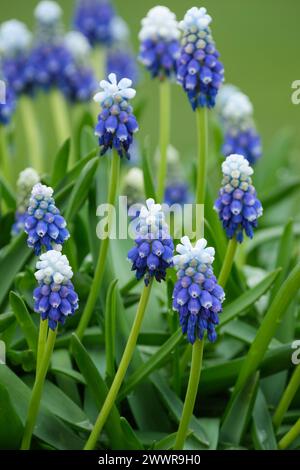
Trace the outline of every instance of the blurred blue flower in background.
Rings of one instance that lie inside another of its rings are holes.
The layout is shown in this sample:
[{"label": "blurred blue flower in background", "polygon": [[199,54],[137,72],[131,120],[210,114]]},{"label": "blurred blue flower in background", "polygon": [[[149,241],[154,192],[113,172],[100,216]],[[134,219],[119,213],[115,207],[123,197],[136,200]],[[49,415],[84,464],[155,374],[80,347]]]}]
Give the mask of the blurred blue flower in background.
[{"label": "blurred blue flower in background", "polygon": [[222,153],[226,156],[233,154],[238,154],[242,155],[253,165],[261,157],[262,151],[261,138],[256,130],[253,115],[253,107],[248,97],[238,89],[231,85],[224,85],[221,89],[217,101],[217,110],[219,118],[224,135],[224,142],[222,148]]},{"label": "blurred blue flower in background", "polygon": [[73,273],[66,256],[55,250],[51,250],[41,255],[37,263],[35,275],[39,285],[34,291],[33,295],[35,303],[34,308],[35,312],[40,314],[43,320],[48,319],[49,328],[55,330],[60,322],[63,326],[68,316],[73,315],[78,308],[78,296],[75,291],[71,280]]},{"label": "blurred blue flower in background", "polygon": [[164,6],[157,6],[149,10],[148,14],[142,21],[142,27],[139,34],[140,44],[140,49],[139,58],[141,62],[149,71],[153,77],[157,77],[161,80],[176,75],[177,60],[179,56],[180,46],[179,42],[180,34],[179,26],[174,13]]},{"label": "blurred blue flower in background", "polygon": [[136,91],[131,87],[132,81],[127,78],[122,78],[118,83],[116,75],[112,73],[108,76],[109,81],[103,80],[100,83],[101,91],[95,95],[94,100],[101,105],[101,112],[98,117],[98,122],[96,126],[95,133],[99,138],[99,144],[101,148],[101,155],[105,154],[109,148],[114,148],[118,153],[120,157],[130,158],[129,149],[133,141],[133,134],[138,131],[138,124],[133,113],[133,109],[129,102],[136,95]]},{"label": "blurred blue flower in background", "polygon": [[212,36],[210,28],[211,17],[207,13],[205,8],[200,8],[192,7],[186,14],[183,20],[180,24],[183,34],[181,45],[180,57],[178,63],[177,81],[183,88],[187,94],[193,110],[199,107],[206,107],[210,108],[214,107],[218,91],[224,79],[224,68],[222,64],[219,60],[219,53],[216,48]]},{"label": "blurred blue flower in background", "polygon": [[32,78],[28,68],[28,59],[32,42],[32,35],[25,24],[17,20],[14,19],[1,24],[0,31],[0,49],[2,57],[2,64],[4,77],[17,95],[24,93],[30,94],[32,92],[33,84]]},{"label": "blurred blue flower in background", "polygon": [[262,206],[257,197],[255,189],[252,183],[251,175],[253,174],[253,169],[249,166],[249,162],[241,155],[231,155],[226,158],[222,165],[223,177],[222,186],[214,207],[217,212],[229,239],[236,237],[237,241],[241,243],[243,241],[244,233],[251,238],[253,237],[253,229],[257,227],[257,221],[263,212]]},{"label": "blurred blue flower in background", "polygon": [[25,231],[28,235],[27,243],[29,247],[34,249],[36,255],[40,254],[43,246],[47,250],[51,250],[55,248],[59,249],[70,236],[69,232],[66,227],[66,221],[55,204],[53,196],[53,189],[39,183],[33,187],[25,221]]},{"label": "blurred blue flower in background", "polygon": [[218,285],[217,280],[213,273],[212,265],[215,252],[214,248],[207,247],[207,241],[203,239],[198,240],[193,248],[188,236],[181,238],[181,244],[177,245],[176,250],[179,254],[173,257],[173,261],[177,271],[177,281],[174,287],[173,296],[173,307],[179,314],[181,327],[184,334],[186,333],[188,341],[193,344],[197,338],[203,339],[206,330],[207,331],[208,341],[215,342],[217,335],[214,329],[219,322],[219,315],[222,310],[222,303],[225,299],[225,295],[222,287]]},{"label": "blurred blue flower in background", "polygon": [[74,17],[74,27],[78,30],[86,37],[92,46],[98,45],[107,45],[111,43],[112,39],[112,34],[111,23],[115,15],[114,8],[109,0],[78,0]]},{"label": "blurred blue flower in background", "polygon": [[160,204],[156,204],[153,199],[146,200],[146,206],[142,206],[137,221],[136,229],[137,235],[135,241],[135,246],[128,252],[128,258],[132,265],[132,270],[136,272],[136,277],[138,280],[144,278],[145,285],[148,285],[151,278],[155,277],[158,282],[165,280],[166,274],[166,270],[174,265],[172,261],[174,248],[173,241],[169,233],[168,225],[166,224],[164,214]]}]

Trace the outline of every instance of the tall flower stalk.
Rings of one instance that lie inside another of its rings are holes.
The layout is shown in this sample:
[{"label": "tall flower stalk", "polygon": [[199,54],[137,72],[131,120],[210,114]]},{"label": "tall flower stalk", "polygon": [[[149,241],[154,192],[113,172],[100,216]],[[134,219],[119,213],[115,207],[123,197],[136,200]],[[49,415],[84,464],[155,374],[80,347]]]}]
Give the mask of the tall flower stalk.
[{"label": "tall flower stalk", "polygon": [[155,204],[154,199],[148,199],[145,206],[141,207],[140,213],[136,221],[136,235],[135,246],[128,252],[128,258],[132,265],[132,270],[136,272],[137,279],[144,279],[144,286],[134,321],[123,355],[113,382],[97,419],[92,432],[85,446],[84,450],[91,450],[95,448],[98,439],[117,397],[120,388],[133,355],[149,298],[154,277],[159,282],[165,279],[167,269],[172,266],[173,248],[173,242],[170,236],[168,227],[165,221],[163,212],[160,204]]},{"label": "tall flower stalk", "polygon": [[157,196],[158,200],[162,202],[164,198],[167,169],[167,151],[170,139],[170,122],[171,110],[170,85],[169,80],[176,75],[177,65],[177,60],[179,56],[179,44],[180,32],[176,16],[166,6],[157,6],[149,10],[148,14],[142,21],[142,27],[139,34],[140,44],[140,51],[139,58],[141,62],[147,69],[153,78],[158,78],[160,81],[160,159],[158,171],[158,179]]},{"label": "tall flower stalk", "polygon": [[129,102],[136,94],[135,90],[131,87],[132,83],[130,79],[124,78],[117,83],[116,74],[109,74],[109,81],[101,80],[100,85],[101,91],[95,95],[94,100],[101,105],[101,110],[96,127],[95,132],[99,139],[99,143],[102,156],[110,149],[113,149],[111,171],[109,183],[108,200],[109,207],[108,222],[108,230],[106,234],[106,238],[101,241],[99,254],[94,276],[89,296],[84,311],[77,329],[78,338],[82,338],[91,318],[96,303],[102,283],[109,244],[109,239],[112,223],[112,215],[111,211],[116,199],[119,185],[120,159],[124,157],[130,159],[129,149],[133,141],[133,134],[138,131],[138,124],[133,114],[133,110]]},{"label": "tall flower stalk", "polygon": [[[64,324],[68,316],[73,315],[78,307],[78,298],[71,280],[73,274],[67,258],[58,251],[50,250],[40,256],[35,275],[39,285],[34,291],[35,311],[41,315],[41,322],[39,344],[38,359],[35,382],[32,390],[24,432],[21,447],[22,451],[30,449],[32,436],[37,418],[45,380],[55,343],[57,332],[58,324]],[[48,337],[45,343],[48,328],[49,327]]]},{"label": "tall flower stalk", "polygon": [[183,333],[187,335],[188,341],[193,345],[192,360],[187,391],[182,414],[174,446],[177,451],[183,449],[188,430],[189,423],[194,409],[201,372],[205,331],[209,341],[213,343],[216,339],[215,327],[219,322],[219,315],[222,310],[222,303],[225,297],[224,292],[213,273],[212,266],[214,259],[214,249],[206,247],[207,243],[205,239],[199,239],[193,247],[188,237],[183,237],[176,249],[179,254],[173,259],[177,272],[177,281],[174,288],[173,297],[173,308],[178,312]]}]

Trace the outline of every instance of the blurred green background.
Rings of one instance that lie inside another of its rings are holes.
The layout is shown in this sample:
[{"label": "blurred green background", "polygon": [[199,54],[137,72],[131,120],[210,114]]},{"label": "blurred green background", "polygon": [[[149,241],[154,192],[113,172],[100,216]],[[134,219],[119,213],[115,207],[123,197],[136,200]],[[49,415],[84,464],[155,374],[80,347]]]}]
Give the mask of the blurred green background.
[{"label": "blurred green background", "polygon": [[[291,83],[300,77],[299,43],[300,35],[299,25],[300,9],[300,0],[212,0],[198,2],[194,0],[164,0],[162,3],[174,11],[180,20],[183,16],[185,11],[192,6],[206,6],[213,18],[212,29],[226,72],[226,81],[237,85],[250,96],[255,108],[255,116],[258,128],[262,135],[265,150],[281,128],[289,128],[294,132],[297,143],[300,144],[298,129],[300,113],[300,106],[293,105],[291,101]],[[194,139],[195,123],[188,102],[181,89],[174,84],[173,91],[173,115],[172,142],[179,150],[192,152],[194,147]],[[141,19],[149,9],[157,4],[157,0],[115,0],[114,3],[120,15],[129,23],[132,33],[132,40],[135,50],[138,50],[138,34]],[[33,9],[38,0],[1,0],[0,21],[15,17],[33,26]],[[156,136],[157,124],[157,86],[147,77],[142,86],[149,99],[142,124],[142,134]],[[75,0],[62,0],[58,2],[64,9],[66,26],[70,26]]]}]

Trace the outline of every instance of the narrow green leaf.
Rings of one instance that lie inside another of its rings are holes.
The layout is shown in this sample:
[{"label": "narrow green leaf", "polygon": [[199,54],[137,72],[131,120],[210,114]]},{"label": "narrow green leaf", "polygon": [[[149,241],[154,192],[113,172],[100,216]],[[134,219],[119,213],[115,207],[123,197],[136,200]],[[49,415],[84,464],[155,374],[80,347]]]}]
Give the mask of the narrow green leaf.
[{"label": "narrow green leaf", "polygon": [[127,449],[138,450],[143,450],[143,446],[139,439],[127,420],[123,417],[120,419],[122,430],[126,439],[127,445]]},{"label": "narrow green leaf", "polygon": [[[39,412],[36,425],[34,429],[34,436],[56,449],[61,450],[77,450],[83,448],[84,442],[85,441],[80,438],[61,420],[49,412],[42,399],[41,405]],[[11,402],[24,427],[24,425],[26,420],[31,392],[30,388],[16,375],[6,366],[2,365],[0,368],[0,382],[9,394]]]},{"label": "narrow green leaf", "polygon": [[109,286],[106,300],[105,317],[105,342],[106,364],[106,374],[108,379],[112,380],[115,374],[115,352],[116,330],[116,287],[119,280],[113,280]]},{"label": "narrow green leaf", "polygon": [[[72,354],[77,364],[79,369],[86,381],[88,388],[93,396],[99,410],[100,410],[108,393],[108,389],[105,383],[88,353],[76,335],[73,332],[72,339]],[[120,422],[120,416],[116,406],[114,406],[106,423],[105,428],[109,437],[113,449],[118,449],[122,448],[123,434]]]},{"label": "narrow green leaf", "polygon": [[82,130],[81,132],[80,141],[80,151],[81,155],[85,155],[96,147],[97,147],[97,138],[96,138],[94,129],[90,126],[89,125],[85,125]]},{"label": "narrow green leaf", "polygon": [[155,187],[151,170],[149,162],[149,155],[148,157],[149,149],[149,144],[146,138],[145,146],[144,149],[142,153],[142,164],[144,179],[145,195],[147,199],[150,198],[156,199],[155,194]]},{"label": "narrow green leaf", "polygon": [[264,209],[268,208],[276,203],[281,201],[291,195],[294,191],[299,190],[300,186],[300,178],[294,178],[282,184],[273,188],[275,189],[269,189],[263,193],[260,197],[260,199]]},{"label": "narrow green leaf", "polygon": [[140,365],[133,373],[126,382],[124,386],[121,390],[119,395],[119,399],[122,400],[140,383],[162,364],[166,358],[170,358],[170,354],[183,338],[182,333],[179,328],[163,345],[163,346],[156,351],[151,357],[148,361]]},{"label": "narrow green leaf", "polygon": [[51,186],[54,187],[64,178],[67,172],[68,165],[70,153],[71,141],[69,137],[63,144],[59,150],[54,160],[53,165],[51,179]]},{"label": "narrow green leaf", "polygon": [[0,175],[0,183],[1,195],[6,204],[8,208],[14,211],[16,210],[16,200],[13,189],[11,187],[9,183],[4,179],[2,175]]},{"label": "narrow green leaf", "polygon": [[86,199],[95,174],[99,163],[99,159],[100,158],[96,157],[88,162],[83,169],[71,193],[67,209],[65,215],[67,221],[70,222],[77,213]]},{"label": "narrow green leaf", "polygon": [[9,312],[8,312],[0,315],[0,333],[6,330],[9,326],[13,324],[15,320],[15,317],[13,313]]},{"label": "narrow green leaf", "polygon": [[287,279],[282,285],[274,299],[258,330],[256,337],[250,348],[240,372],[232,397],[234,399],[239,390],[243,388],[248,379],[258,368],[266,352],[270,342],[280,325],[290,303],[295,296],[299,289],[300,283],[300,263],[293,270]]},{"label": "narrow green leaf", "polygon": [[254,444],[255,450],[277,450],[277,444],[275,435],[272,423],[272,419],[269,411],[265,397],[260,387],[258,390],[256,399],[252,415],[253,420],[252,427],[252,437]]},{"label": "narrow green leaf", "polygon": [[1,305],[6,296],[14,281],[15,277],[32,254],[31,250],[27,247],[26,242],[26,234],[23,233],[18,236],[14,238],[5,250],[3,254],[0,258],[0,277],[1,281],[0,286],[0,303]]},{"label": "narrow green leaf", "polygon": [[[157,373],[151,377],[151,381],[152,381],[161,397],[162,400],[169,411],[177,423],[179,423],[182,414],[183,406],[182,402],[175,393],[171,390],[166,381],[162,376]],[[193,432],[194,436],[198,439],[200,443],[208,447],[209,446],[209,442],[205,431],[199,422],[199,420],[193,415],[190,422],[189,429]]]},{"label": "narrow green leaf", "polygon": [[277,268],[282,268],[280,274],[277,278],[276,282],[275,282],[271,292],[271,300],[273,300],[280,287],[284,280],[287,276],[293,253],[294,234],[293,233],[293,222],[289,221],[284,228],[280,241],[278,249],[276,264]]},{"label": "narrow green leaf", "polygon": [[275,281],[279,274],[281,270],[280,268],[267,275],[261,282],[251,289],[248,290],[231,303],[225,307],[220,317],[220,322],[219,327],[221,327],[232,320],[237,316],[242,314],[246,310],[254,304],[261,296],[267,292]]},{"label": "narrow green leaf", "polygon": [[11,402],[10,394],[9,393],[4,386],[0,384],[0,448],[4,450],[19,450],[23,433],[23,427],[22,423],[13,406]]},{"label": "narrow green leaf", "polygon": [[[270,228],[261,229],[257,231],[254,238],[248,242],[245,248],[245,254],[249,255],[252,251],[266,243],[271,241],[276,240],[282,236],[284,228],[281,226],[275,226]],[[300,236],[300,223],[295,223],[293,232],[295,236]]]},{"label": "narrow green leaf", "polygon": [[259,373],[255,373],[250,377],[239,391],[231,402],[222,425],[220,437],[222,441],[236,445],[239,445],[247,429],[251,416],[257,393],[259,377]]},{"label": "narrow green leaf", "polygon": [[36,354],[37,349],[38,333],[37,329],[32,319],[32,317],[29,313],[25,304],[21,297],[17,294],[11,291],[10,296],[10,304],[19,325],[24,334],[27,343],[29,348]]}]

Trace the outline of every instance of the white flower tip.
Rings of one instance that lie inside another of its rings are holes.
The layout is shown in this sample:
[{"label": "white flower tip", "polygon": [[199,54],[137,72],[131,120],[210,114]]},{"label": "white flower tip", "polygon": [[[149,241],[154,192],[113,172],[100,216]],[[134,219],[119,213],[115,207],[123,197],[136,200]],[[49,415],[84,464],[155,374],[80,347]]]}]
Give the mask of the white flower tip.
[{"label": "white flower tip", "polygon": [[14,19],[5,22],[1,25],[0,30],[0,44],[1,50],[3,54],[8,56],[19,52],[23,52],[28,50],[31,44],[32,40],[32,34],[24,23]]},{"label": "white flower tip", "polygon": [[49,284],[54,281],[55,283],[60,284],[68,282],[72,277],[73,273],[68,260],[66,256],[62,255],[60,251],[50,250],[40,256],[39,260],[36,265],[37,271],[35,272],[35,276],[38,282],[43,282]]},{"label": "white flower tip", "polygon": [[71,54],[75,60],[81,61],[85,61],[89,55],[91,51],[91,47],[88,41],[84,35],[78,31],[70,31],[65,35],[64,42],[66,47]]},{"label": "white flower tip", "polygon": [[52,188],[45,185],[40,184],[42,183],[38,183],[33,186],[31,195],[35,198],[35,197],[39,197],[50,198],[52,197],[54,191]]},{"label": "white flower tip", "polygon": [[36,19],[42,23],[51,24],[56,22],[61,18],[62,14],[62,10],[58,3],[54,1],[48,0],[44,0],[40,2],[39,3],[35,9],[34,14]]},{"label": "white flower tip", "polygon": [[148,39],[164,39],[167,41],[179,39],[180,33],[179,25],[176,19],[176,15],[172,12],[165,6],[157,6],[150,9],[146,17],[142,21],[142,27],[139,34],[139,39],[142,41]]},{"label": "white flower tip", "polygon": [[112,36],[115,42],[119,42],[119,43],[128,41],[130,34],[128,26],[126,22],[121,17],[117,16],[116,16],[112,19],[111,24],[111,30]]},{"label": "white flower tip", "polygon": [[207,14],[206,8],[202,7],[201,8],[193,7],[187,11],[184,17],[183,21],[180,22],[180,26],[183,31],[186,32],[197,30],[200,31],[206,29],[210,24],[212,20],[211,16]]},{"label": "white flower tip", "polygon": [[99,84],[101,91],[97,93],[94,97],[94,101],[101,103],[107,98],[111,97],[113,99],[116,95],[120,96],[124,99],[131,99],[135,97],[136,93],[135,89],[131,88],[132,82],[130,79],[123,77],[118,84],[117,79],[115,72],[108,75],[108,81],[102,79]]},{"label": "white flower tip", "polygon": [[21,172],[20,172],[17,183],[18,188],[28,187],[29,188],[33,188],[33,186],[37,184],[40,180],[39,176],[35,169],[28,167],[30,168],[27,168]]}]

